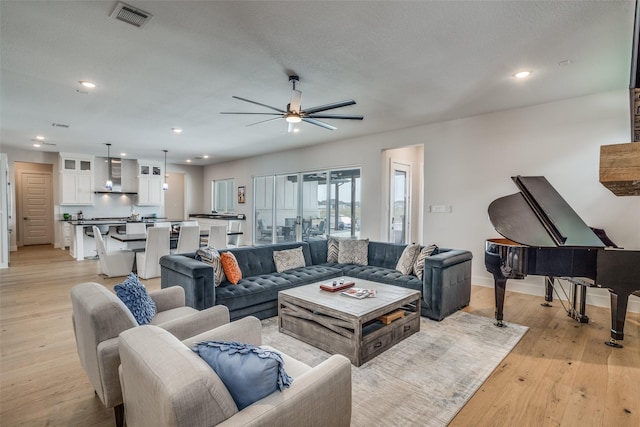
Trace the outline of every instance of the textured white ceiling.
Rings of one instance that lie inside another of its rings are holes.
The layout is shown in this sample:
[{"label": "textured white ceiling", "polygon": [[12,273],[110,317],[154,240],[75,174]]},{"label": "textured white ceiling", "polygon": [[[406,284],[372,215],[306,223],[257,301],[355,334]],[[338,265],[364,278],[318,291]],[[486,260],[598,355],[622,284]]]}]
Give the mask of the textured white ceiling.
[{"label": "textured white ceiling", "polygon": [[[52,145],[39,150],[106,155],[105,143],[112,143],[112,153],[127,152],[131,158],[161,159],[166,148],[171,164],[208,154],[210,159],[193,161],[202,164],[359,136],[628,87],[633,23],[634,3],[630,1],[146,1],[130,0],[130,4],[154,15],[143,30],[109,18],[116,1],[0,1],[1,38],[0,112],[2,145],[30,149],[34,135],[43,134]],[[354,98],[358,104],[331,111],[337,114],[365,115],[364,121],[325,120],[339,129],[331,131],[302,122],[298,134],[288,134],[284,120],[246,127],[263,116],[221,116],[220,111],[260,112],[269,110],[230,98],[235,95],[285,109],[291,90],[287,75],[299,74],[303,108]],[[80,80],[94,80],[99,86],[88,94],[78,93]],[[522,82],[511,76],[522,69],[533,70],[532,76]],[[172,134],[171,127],[185,128],[181,135]],[[69,124],[69,129],[51,127],[52,123]],[[571,65],[558,65],[567,59]]]}]

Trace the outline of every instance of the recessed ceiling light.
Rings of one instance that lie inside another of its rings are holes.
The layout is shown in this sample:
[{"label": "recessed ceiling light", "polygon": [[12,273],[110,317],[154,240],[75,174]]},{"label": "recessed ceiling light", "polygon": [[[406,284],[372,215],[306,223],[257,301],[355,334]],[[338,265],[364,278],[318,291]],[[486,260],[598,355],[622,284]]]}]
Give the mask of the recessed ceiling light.
[{"label": "recessed ceiling light", "polygon": [[128,154],[125,153],[124,152],[120,153],[121,156],[124,157]]},{"label": "recessed ceiling light", "polygon": [[187,163],[191,163],[193,161],[191,159],[187,159],[186,161]]},{"label": "recessed ceiling light", "polygon": [[34,138],[38,140],[43,140],[45,139],[44,136],[41,136],[39,135]]},{"label": "recessed ceiling light", "polygon": [[296,133],[300,132],[300,129],[299,128],[295,128],[294,127],[293,132]]},{"label": "recessed ceiling light", "polygon": [[88,81],[80,81],[79,83],[83,86],[87,88],[95,88],[96,86],[96,84],[92,82]]},{"label": "recessed ceiling light", "polygon": [[33,147],[36,147],[37,148],[41,146],[39,143],[35,143],[34,142]]},{"label": "recessed ceiling light", "polygon": [[522,71],[515,73],[513,76],[520,79],[523,78],[525,78],[531,75],[531,72],[529,71]]},{"label": "recessed ceiling light", "polygon": [[205,159],[208,159],[210,157],[207,155],[203,155],[204,160]]},{"label": "recessed ceiling light", "polygon": [[180,133],[184,130],[180,128],[171,128],[171,130],[175,133]]}]

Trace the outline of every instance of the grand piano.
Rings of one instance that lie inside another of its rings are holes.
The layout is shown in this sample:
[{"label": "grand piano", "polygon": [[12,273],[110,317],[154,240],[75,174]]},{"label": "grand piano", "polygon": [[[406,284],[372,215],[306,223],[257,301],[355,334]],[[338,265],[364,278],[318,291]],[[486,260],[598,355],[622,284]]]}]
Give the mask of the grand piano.
[{"label": "grand piano", "polygon": [[[619,348],[624,337],[624,326],[629,295],[640,288],[640,251],[624,250],[608,247],[602,240],[608,241],[606,235],[601,239],[577,214],[543,176],[525,177],[517,176],[512,178],[520,192],[494,200],[488,208],[489,218],[496,231],[505,238],[489,239],[485,242],[485,267],[494,276],[497,326],[503,326],[503,309],[507,279],[521,279],[528,275],[546,276],[546,300],[551,301],[550,289],[556,276],[574,279],[573,283],[594,285],[609,289],[611,298],[611,339],[604,344]],[[584,313],[584,294],[581,307]]]}]

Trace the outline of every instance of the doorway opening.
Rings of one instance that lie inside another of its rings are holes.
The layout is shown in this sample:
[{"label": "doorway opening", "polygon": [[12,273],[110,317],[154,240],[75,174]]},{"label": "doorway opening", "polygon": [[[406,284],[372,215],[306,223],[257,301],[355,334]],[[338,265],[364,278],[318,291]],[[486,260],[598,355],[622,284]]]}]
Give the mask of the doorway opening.
[{"label": "doorway opening", "polygon": [[382,151],[383,188],[386,188],[385,207],[382,217],[384,218],[382,236],[385,236],[388,242],[399,244],[420,243],[422,239],[423,221],[423,193],[424,185],[423,181],[424,149],[423,145],[418,145],[394,149],[390,149]]}]

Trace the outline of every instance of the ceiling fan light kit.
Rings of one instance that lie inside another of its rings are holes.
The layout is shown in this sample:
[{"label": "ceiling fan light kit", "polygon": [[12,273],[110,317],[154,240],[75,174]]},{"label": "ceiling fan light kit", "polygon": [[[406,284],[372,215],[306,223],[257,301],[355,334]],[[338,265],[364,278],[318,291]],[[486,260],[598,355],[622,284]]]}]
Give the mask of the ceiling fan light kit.
[{"label": "ceiling fan light kit", "polygon": [[292,85],[292,92],[291,99],[285,110],[265,104],[236,96],[231,97],[246,102],[265,107],[277,113],[263,112],[265,113],[243,112],[222,112],[219,114],[260,115],[269,115],[275,117],[246,125],[250,126],[275,120],[284,119],[289,124],[288,128],[288,132],[295,132],[294,124],[302,122],[309,123],[330,130],[336,130],[336,127],[317,119],[332,119],[363,120],[363,116],[355,115],[319,114],[326,111],[357,104],[353,99],[323,105],[301,110],[301,91],[296,89],[296,83],[299,82],[299,77],[295,75],[290,75],[289,80]]}]

